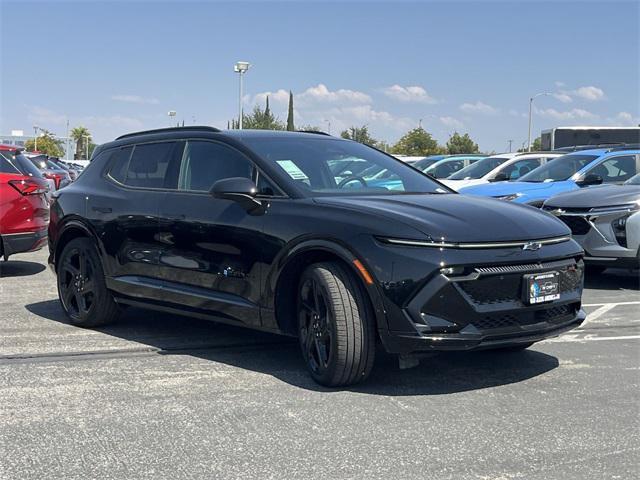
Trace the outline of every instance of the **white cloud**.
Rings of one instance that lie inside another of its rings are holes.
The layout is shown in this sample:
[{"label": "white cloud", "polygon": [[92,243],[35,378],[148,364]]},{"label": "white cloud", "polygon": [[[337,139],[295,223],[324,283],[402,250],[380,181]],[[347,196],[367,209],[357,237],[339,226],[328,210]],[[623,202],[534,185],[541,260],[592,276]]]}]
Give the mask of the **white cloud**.
[{"label": "white cloud", "polygon": [[534,106],[534,110],[536,114],[545,117],[552,118],[556,120],[590,120],[597,119],[598,115],[583,109],[575,108],[570,110],[564,111],[559,111],[555,109],[551,108],[545,109],[539,109]]},{"label": "white cloud", "polygon": [[488,115],[496,115],[499,111],[498,109],[490,105],[484,103],[480,101],[478,101],[474,103],[463,103],[459,108],[463,111],[467,113],[478,113]]},{"label": "white cloud", "polygon": [[129,103],[142,104],[159,104],[159,100],[155,98],[146,98],[138,95],[120,94],[115,94],[117,95],[112,95],[111,99],[117,101]]},{"label": "white cloud", "polygon": [[566,84],[564,82],[560,81],[555,81],[555,85],[560,88],[565,86]]},{"label": "white cloud", "polygon": [[568,103],[572,102],[572,97],[568,94],[566,92],[560,91],[562,92],[554,93],[551,95],[558,100],[563,103]]},{"label": "white cloud", "polygon": [[[272,93],[271,91],[258,93],[253,98],[253,103],[263,106],[265,105],[267,95],[269,98],[270,104],[274,103],[287,103],[289,98],[289,92],[283,89],[280,89]],[[249,96],[245,96],[245,103],[248,103],[249,99]]]},{"label": "white cloud", "polygon": [[460,129],[464,127],[464,123],[459,120],[453,117],[447,116],[441,116],[443,117],[439,117],[440,122],[444,125],[451,128],[458,128]]},{"label": "white cloud", "polygon": [[437,103],[437,100],[429,95],[427,91],[422,87],[418,86],[410,86],[404,87],[396,84],[381,90],[388,97],[401,102],[410,103],[416,103],[433,104]]},{"label": "white cloud", "polygon": [[330,91],[326,85],[320,83],[316,86],[311,87],[299,94],[295,95],[299,105],[315,103],[341,103],[345,102],[363,104],[368,104],[372,102],[371,97],[363,92],[346,89],[339,89],[334,91]]},{"label": "white cloud", "polygon": [[607,123],[612,125],[623,126],[636,126],[640,124],[640,117],[634,117],[631,113],[625,112],[620,112],[613,117],[607,119]]},{"label": "white cloud", "polygon": [[65,125],[67,120],[66,116],[40,106],[29,106],[27,118],[32,122],[38,124],[44,128],[50,125]]},{"label": "white cloud", "polygon": [[598,87],[592,86],[584,86],[570,92],[574,95],[583,99],[593,101],[600,100],[604,98],[604,91]]}]

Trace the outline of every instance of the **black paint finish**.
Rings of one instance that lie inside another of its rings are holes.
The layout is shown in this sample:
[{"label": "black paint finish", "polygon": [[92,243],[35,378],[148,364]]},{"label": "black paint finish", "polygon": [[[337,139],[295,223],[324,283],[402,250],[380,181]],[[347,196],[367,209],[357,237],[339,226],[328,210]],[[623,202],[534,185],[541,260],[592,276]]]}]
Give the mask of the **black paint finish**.
[{"label": "black paint finish", "polygon": [[[309,263],[330,258],[344,262],[362,282],[370,299],[382,342],[389,351],[399,353],[436,349],[466,349],[519,344],[542,339],[579,325],[585,317],[580,308],[582,270],[577,287],[552,304],[526,307],[517,299],[478,307],[440,271],[442,267],[457,266],[464,275],[474,275],[474,268],[501,266],[523,266],[522,274],[553,269],[543,266],[559,259],[572,268],[581,264],[582,250],[572,239],[530,251],[520,247],[460,249],[385,244],[379,238],[479,243],[545,239],[570,235],[566,226],[552,216],[527,206],[456,194],[425,176],[424,183],[436,193],[410,194],[310,194],[272,160],[258,155],[246,145],[275,138],[335,142],[343,140],[305,133],[236,131],[222,132],[191,127],[129,136],[98,148],[90,165],[74,184],[55,193],[50,224],[50,261],[54,267],[64,244],[77,235],[93,238],[103,263],[107,284],[119,302],[146,306],[288,334],[296,334],[298,321],[292,316],[300,269]],[[266,175],[279,192],[255,197],[264,207],[250,213],[242,202],[215,197],[208,192],[181,191],[170,188],[143,189],[126,186],[109,176],[116,153],[128,146],[170,140],[218,141],[232,147],[254,163],[256,175]],[[456,317],[470,313],[513,316],[517,324],[520,317],[529,319],[526,327],[496,330],[470,329],[446,329],[446,325],[470,322]],[[375,280],[367,285],[353,263],[357,258]],[[438,305],[438,315],[416,314],[423,305]],[[556,319],[552,307],[567,306]]]}]

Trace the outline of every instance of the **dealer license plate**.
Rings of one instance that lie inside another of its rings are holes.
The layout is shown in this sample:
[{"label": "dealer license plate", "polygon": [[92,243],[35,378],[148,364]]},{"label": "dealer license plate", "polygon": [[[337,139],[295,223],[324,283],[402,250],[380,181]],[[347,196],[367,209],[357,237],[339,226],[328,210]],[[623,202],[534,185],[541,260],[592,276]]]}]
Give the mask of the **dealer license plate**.
[{"label": "dealer license plate", "polygon": [[529,304],[538,304],[558,300],[560,297],[559,286],[559,272],[553,271],[536,274],[529,274],[524,276],[525,280],[526,290],[524,294],[525,301]]}]

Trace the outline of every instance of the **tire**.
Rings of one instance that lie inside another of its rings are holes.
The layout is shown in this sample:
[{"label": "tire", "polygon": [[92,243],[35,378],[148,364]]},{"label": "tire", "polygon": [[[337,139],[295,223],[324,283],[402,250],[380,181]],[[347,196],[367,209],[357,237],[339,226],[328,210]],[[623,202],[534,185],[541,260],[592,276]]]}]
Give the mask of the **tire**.
[{"label": "tire", "polygon": [[356,278],[340,264],[335,261],[311,265],[303,272],[298,286],[297,305],[299,340],[304,360],[312,377],[317,383],[330,387],[336,387],[352,385],[367,378],[372,368],[375,354],[375,332],[373,315],[362,286]]},{"label": "tire", "polygon": [[57,284],[60,303],[71,324],[82,327],[95,327],[104,325],[114,322],[119,314],[119,308],[113,297],[106,287],[102,265],[94,244],[89,238],[77,238],[68,243],[62,251],[57,267]]}]

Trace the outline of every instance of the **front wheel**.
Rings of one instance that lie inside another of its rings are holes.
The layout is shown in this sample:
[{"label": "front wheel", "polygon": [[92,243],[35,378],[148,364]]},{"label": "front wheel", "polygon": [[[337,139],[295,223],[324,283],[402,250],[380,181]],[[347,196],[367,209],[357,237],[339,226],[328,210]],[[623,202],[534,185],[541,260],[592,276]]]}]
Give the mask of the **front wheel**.
[{"label": "front wheel", "polygon": [[327,262],[312,265],[304,271],[299,284],[297,309],[299,326],[299,338],[302,351],[308,369],[314,380],[323,385],[332,387],[352,385],[367,378],[372,368],[375,351],[375,330],[371,311],[362,286],[358,283],[358,279],[337,262]]},{"label": "front wheel", "polygon": [[59,298],[62,306],[71,323],[78,326],[87,327],[93,327],[107,324],[116,320],[119,313],[119,307],[106,287],[101,262],[93,242],[87,238],[77,238],[68,243],[64,248],[60,256],[57,269],[57,282]]}]

